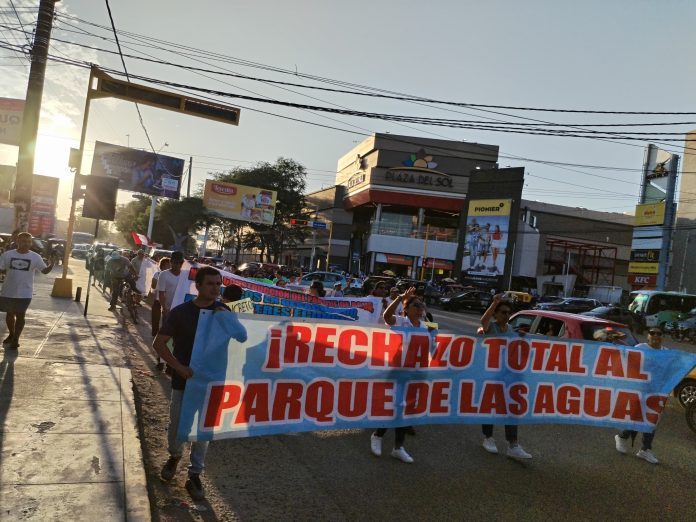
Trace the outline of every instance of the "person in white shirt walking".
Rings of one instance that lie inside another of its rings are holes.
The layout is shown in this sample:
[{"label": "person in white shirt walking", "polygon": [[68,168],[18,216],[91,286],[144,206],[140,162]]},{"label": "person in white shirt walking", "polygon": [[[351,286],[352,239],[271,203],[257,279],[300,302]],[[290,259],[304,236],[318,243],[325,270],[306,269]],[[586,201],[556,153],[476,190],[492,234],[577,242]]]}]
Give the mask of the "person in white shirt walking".
[{"label": "person in white shirt walking", "polygon": [[184,261],[183,252],[177,251],[172,253],[170,260],[171,268],[160,273],[157,284],[157,290],[162,310],[162,322],[166,321],[166,316],[172,308],[174,298],[181,274],[181,269]]},{"label": "person in white shirt walking", "polygon": [[6,311],[6,323],[9,336],[2,343],[10,350],[16,350],[19,346],[19,339],[25,324],[25,314],[32,300],[34,272],[39,271],[44,274],[48,274],[54,266],[52,260],[48,266],[39,254],[30,250],[32,245],[32,236],[27,232],[22,232],[17,235],[17,248],[3,253],[0,257],[0,272],[5,273],[5,280],[0,293],[0,311]]}]

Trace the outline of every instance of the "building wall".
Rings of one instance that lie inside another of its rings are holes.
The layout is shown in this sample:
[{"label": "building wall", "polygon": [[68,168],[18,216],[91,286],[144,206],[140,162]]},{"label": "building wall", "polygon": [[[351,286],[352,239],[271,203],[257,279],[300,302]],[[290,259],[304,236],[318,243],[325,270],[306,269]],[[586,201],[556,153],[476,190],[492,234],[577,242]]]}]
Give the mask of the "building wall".
[{"label": "building wall", "polygon": [[[693,261],[696,257],[696,155],[685,150],[682,159],[682,172],[676,219],[676,225],[673,235],[670,272],[668,273],[667,290],[684,290],[690,293],[696,293],[696,265]],[[696,130],[686,134],[686,140],[696,140]],[[691,148],[694,142],[686,141],[685,146]]]}]

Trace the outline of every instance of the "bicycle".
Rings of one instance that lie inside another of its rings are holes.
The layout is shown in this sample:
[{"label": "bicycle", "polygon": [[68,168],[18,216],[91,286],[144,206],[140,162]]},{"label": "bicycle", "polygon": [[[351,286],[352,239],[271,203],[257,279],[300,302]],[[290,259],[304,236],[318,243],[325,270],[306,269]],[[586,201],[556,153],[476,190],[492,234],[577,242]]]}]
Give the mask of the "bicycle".
[{"label": "bicycle", "polygon": [[137,316],[138,314],[138,294],[133,290],[129,280],[127,279],[122,282],[120,297],[122,303],[129,313],[132,319],[134,324],[138,324]]}]

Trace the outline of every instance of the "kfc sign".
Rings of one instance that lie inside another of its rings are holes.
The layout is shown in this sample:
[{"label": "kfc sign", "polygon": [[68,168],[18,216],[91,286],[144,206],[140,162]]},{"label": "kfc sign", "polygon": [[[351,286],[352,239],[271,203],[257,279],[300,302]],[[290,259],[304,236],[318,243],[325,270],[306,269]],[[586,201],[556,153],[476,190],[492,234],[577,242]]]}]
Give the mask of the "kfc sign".
[{"label": "kfc sign", "polygon": [[629,274],[628,279],[628,283],[634,286],[655,286],[657,281],[657,275],[647,275]]}]

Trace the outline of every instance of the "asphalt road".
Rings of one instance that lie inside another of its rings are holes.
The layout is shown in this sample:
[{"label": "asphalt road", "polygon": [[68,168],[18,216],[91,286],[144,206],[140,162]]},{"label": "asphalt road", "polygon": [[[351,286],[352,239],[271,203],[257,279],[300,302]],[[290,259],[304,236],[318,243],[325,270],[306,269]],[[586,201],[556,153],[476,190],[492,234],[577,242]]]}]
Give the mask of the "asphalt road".
[{"label": "asphalt road", "polygon": [[[416,462],[408,466],[388,456],[394,432],[385,435],[383,457],[375,458],[369,451],[370,430],[331,431],[219,441],[210,444],[205,481],[209,500],[208,511],[194,516],[206,520],[511,520],[693,520],[696,477],[696,435],[687,428],[682,409],[673,398],[660,421],[653,448],[661,463],[653,466],[631,455],[621,455],[614,449],[614,430],[579,426],[541,425],[520,427],[520,442],[535,458],[524,463],[486,453],[480,446],[482,438],[478,425],[418,426],[416,436],[407,438],[406,447]],[[149,480],[156,481],[163,457],[148,459],[149,447],[163,445],[165,421],[154,414],[166,416],[166,398],[157,386],[164,376],[151,380],[154,400],[143,402],[139,422],[152,425],[155,441],[144,440]],[[478,324],[479,313],[443,311],[432,309],[440,329],[472,334]],[[147,323],[136,329],[129,325],[133,337],[141,336],[144,349],[137,354],[150,369],[155,365],[147,346],[150,340]],[[154,508],[161,520],[192,520],[190,511],[169,515],[174,508]],[[500,450],[505,448],[502,426],[494,429]],[[155,504],[166,504],[166,497],[158,496]],[[693,352],[694,346],[675,345]]]}]

